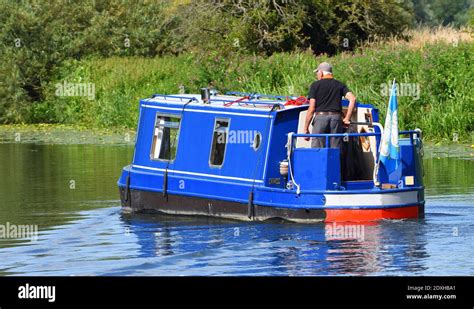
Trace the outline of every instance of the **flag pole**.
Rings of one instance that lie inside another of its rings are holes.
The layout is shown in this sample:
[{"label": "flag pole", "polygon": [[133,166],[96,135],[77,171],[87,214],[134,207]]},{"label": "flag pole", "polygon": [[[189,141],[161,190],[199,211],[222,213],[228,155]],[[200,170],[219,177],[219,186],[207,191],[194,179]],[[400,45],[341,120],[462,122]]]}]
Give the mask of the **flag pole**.
[{"label": "flag pole", "polygon": [[[380,157],[380,152],[382,144],[383,138],[383,129],[381,132],[381,137],[379,146],[377,152],[376,164],[374,170],[374,174],[373,178],[374,184],[376,187],[380,187],[381,184],[380,183],[378,180],[379,173]],[[390,92],[389,101],[387,105],[387,110],[388,112],[390,101],[392,96],[392,92],[394,88],[394,85],[396,81],[396,78],[394,78],[392,84],[392,86]],[[386,125],[384,121],[384,128],[385,126]]]}]

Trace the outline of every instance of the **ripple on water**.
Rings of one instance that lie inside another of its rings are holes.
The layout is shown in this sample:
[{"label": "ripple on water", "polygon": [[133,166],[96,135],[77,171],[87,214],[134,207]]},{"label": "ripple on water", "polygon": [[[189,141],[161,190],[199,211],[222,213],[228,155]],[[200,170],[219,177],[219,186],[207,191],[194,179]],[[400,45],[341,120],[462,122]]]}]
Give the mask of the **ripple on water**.
[{"label": "ripple on water", "polygon": [[[155,275],[159,276],[212,275],[244,276],[251,275],[280,275],[284,276],[319,275],[474,275],[474,269],[474,183],[471,176],[473,161],[441,157],[425,160],[426,218],[418,220],[385,220],[375,223],[362,224],[364,236],[341,239],[332,239],[326,235],[326,225],[322,223],[309,225],[280,222],[242,222],[194,217],[179,217],[155,215],[123,215],[119,206],[116,183],[121,167],[129,163],[134,148],[110,146],[96,147],[84,145],[16,145],[0,144],[0,159],[13,162],[11,166],[0,166],[0,190],[0,194],[7,197],[7,204],[0,208],[0,216],[9,222],[39,224],[39,235],[36,241],[7,239],[0,240],[0,275]],[[69,187],[71,179],[75,180],[75,190]]]}]

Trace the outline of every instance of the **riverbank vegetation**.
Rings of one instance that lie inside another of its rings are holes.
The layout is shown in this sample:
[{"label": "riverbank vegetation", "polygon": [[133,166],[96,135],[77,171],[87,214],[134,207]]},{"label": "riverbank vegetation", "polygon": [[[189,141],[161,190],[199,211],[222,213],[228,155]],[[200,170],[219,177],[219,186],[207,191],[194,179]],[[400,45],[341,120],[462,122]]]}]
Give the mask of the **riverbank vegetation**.
[{"label": "riverbank vegetation", "polygon": [[112,128],[104,128],[92,127],[79,124],[57,124],[37,123],[35,124],[8,124],[0,125],[0,143],[7,143],[28,144],[32,143],[39,144],[70,145],[86,144],[101,145],[134,145],[136,134],[135,129],[120,128],[116,127]]},{"label": "riverbank vegetation", "polygon": [[[223,93],[230,90],[289,95],[305,95],[314,77],[312,71],[319,61],[329,61],[334,65],[336,77],[346,83],[361,101],[375,104],[384,115],[388,98],[383,90],[395,78],[407,90],[399,95],[400,121],[403,128],[421,128],[430,140],[450,140],[455,136],[467,143],[471,143],[474,114],[472,57],[474,53],[472,33],[472,12],[467,1],[435,0],[428,4],[423,1],[384,1],[376,5],[360,0],[342,2],[333,0],[315,1],[223,1],[169,1],[151,2],[146,5],[125,4],[119,1],[96,1],[76,3],[56,1],[45,3],[27,2],[17,5],[2,1],[0,17],[0,42],[4,59],[0,65],[2,80],[0,87],[0,123],[50,123],[71,124],[101,128],[132,128],[136,125],[138,100],[154,93],[196,93],[201,87],[210,85]],[[88,93],[68,95],[64,88],[80,85],[88,89]]]}]

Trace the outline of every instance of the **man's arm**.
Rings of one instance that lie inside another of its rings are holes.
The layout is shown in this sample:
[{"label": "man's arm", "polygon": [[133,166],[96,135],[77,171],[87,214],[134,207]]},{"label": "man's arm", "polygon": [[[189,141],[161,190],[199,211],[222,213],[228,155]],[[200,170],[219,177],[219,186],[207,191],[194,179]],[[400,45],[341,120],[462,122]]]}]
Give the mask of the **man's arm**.
[{"label": "man's arm", "polygon": [[313,97],[311,100],[310,98],[309,106],[307,112],[305,121],[304,132],[305,134],[309,134],[309,126],[311,122],[315,111],[315,107],[316,101]]},{"label": "man's arm", "polygon": [[346,93],[345,98],[349,100],[349,104],[348,109],[346,115],[343,120],[344,124],[349,125],[352,114],[355,107],[356,98],[352,92],[347,92],[347,95]]}]

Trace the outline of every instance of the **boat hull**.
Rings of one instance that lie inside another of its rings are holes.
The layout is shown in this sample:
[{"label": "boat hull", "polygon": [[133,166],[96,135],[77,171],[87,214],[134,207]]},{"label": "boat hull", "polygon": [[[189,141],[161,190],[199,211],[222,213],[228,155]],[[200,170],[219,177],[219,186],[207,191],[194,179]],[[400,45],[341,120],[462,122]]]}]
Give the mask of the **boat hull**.
[{"label": "boat hull", "polygon": [[354,222],[373,221],[385,219],[412,219],[424,217],[424,203],[416,203],[412,205],[396,206],[385,205],[380,207],[362,208],[354,206],[331,208],[330,206],[317,208],[305,208],[285,207],[267,206],[255,204],[250,206],[246,204],[238,202],[190,196],[170,194],[164,196],[162,192],[131,189],[128,193],[124,187],[119,187],[121,202],[125,212],[136,213],[158,213],[178,215],[205,216],[246,221],[263,221],[273,219],[283,219],[288,221],[304,223],[323,222]]},{"label": "boat hull", "polygon": [[229,201],[188,196],[170,194],[165,197],[161,192],[157,192],[138,190],[130,190],[130,199],[126,197],[126,190],[120,189],[121,201],[124,211],[135,213],[160,213],[176,215],[206,216],[227,219],[232,219],[244,221],[262,221],[272,219],[283,219],[296,222],[322,222],[325,218],[325,213],[323,209],[312,210],[283,208],[279,207],[269,207],[254,205],[252,213],[249,217],[249,206],[242,203]]}]

